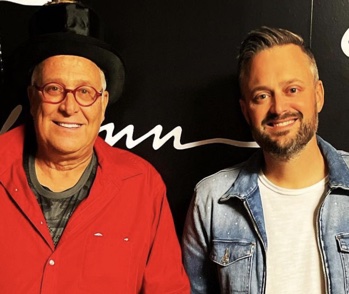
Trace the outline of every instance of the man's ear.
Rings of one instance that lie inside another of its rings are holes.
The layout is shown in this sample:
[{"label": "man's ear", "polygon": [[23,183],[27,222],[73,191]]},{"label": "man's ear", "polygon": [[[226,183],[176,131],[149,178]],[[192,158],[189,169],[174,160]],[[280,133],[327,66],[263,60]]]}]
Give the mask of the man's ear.
[{"label": "man's ear", "polygon": [[109,92],[105,90],[103,93],[101,98],[102,102],[102,110],[103,114],[101,124],[104,121],[105,117],[106,108],[107,108],[109,100]]},{"label": "man's ear", "polygon": [[247,103],[246,101],[242,96],[239,100],[241,110],[244,117],[247,123],[250,124],[250,122],[247,110]]},{"label": "man's ear", "polygon": [[323,84],[321,80],[318,80],[316,83],[315,87],[316,103],[318,113],[321,112],[322,109],[324,104],[324,89]]}]

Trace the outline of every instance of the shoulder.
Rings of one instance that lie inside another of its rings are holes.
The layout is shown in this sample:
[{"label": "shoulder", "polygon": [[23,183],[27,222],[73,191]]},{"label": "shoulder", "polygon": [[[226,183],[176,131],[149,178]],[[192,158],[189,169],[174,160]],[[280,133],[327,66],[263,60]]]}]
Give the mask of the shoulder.
[{"label": "shoulder", "polygon": [[20,126],[13,129],[5,133],[0,135],[0,151],[1,157],[0,174],[8,170],[9,167],[16,163],[19,167],[22,163],[22,160],[24,144],[24,138],[25,130],[24,126]]},{"label": "shoulder", "polygon": [[340,157],[341,157],[345,164],[348,169],[349,169],[349,152],[341,150],[337,150],[337,152],[339,156]]},{"label": "shoulder", "polygon": [[241,163],[233,166],[219,171],[204,178],[195,186],[195,192],[197,200],[202,200],[206,201],[209,198],[218,200],[232,186],[238,177],[239,174],[246,164],[246,161]]},{"label": "shoulder", "polygon": [[127,150],[122,149],[108,145],[102,138],[98,137],[95,143],[95,150],[98,158],[98,162],[100,166],[107,170],[113,170],[114,174],[123,175],[123,177],[129,177],[141,174],[160,178],[160,175],[151,163],[137,155]]},{"label": "shoulder", "polygon": [[0,142],[2,142],[2,144],[6,144],[6,142],[11,143],[15,140],[18,140],[23,142],[24,138],[25,130],[25,126],[23,125],[21,125],[2,134],[0,134]]},{"label": "shoulder", "polygon": [[24,145],[25,129],[24,125],[17,127],[7,132],[0,135],[0,150],[2,154],[7,153],[12,154],[16,153],[16,151],[22,152],[23,146]]},{"label": "shoulder", "polygon": [[318,143],[322,152],[324,155],[326,159],[328,164],[331,166],[331,165],[336,166],[343,160],[348,167],[349,167],[349,152],[337,149],[328,142],[323,139],[319,136],[317,136]]},{"label": "shoulder", "polygon": [[349,165],[349,152],[341,150],[337,150],[338,154],[342,157],[346,164]]}]

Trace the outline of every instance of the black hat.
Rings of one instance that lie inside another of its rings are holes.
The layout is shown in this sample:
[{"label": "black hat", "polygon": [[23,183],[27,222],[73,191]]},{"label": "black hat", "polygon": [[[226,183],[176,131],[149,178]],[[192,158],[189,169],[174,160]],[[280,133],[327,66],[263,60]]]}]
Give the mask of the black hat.
[{"label": "black hat", "polygon": [[100,20],[95,12],[81,3],[74,1],[62,0],[64,1],[53,1],[41,7],[32,17],[29,28],[29,38],[17,51],[13,58],[14,68],[21,79],[21,70],[27,83],[29,82],[29,76],[34,67],[46,58],[57,55],[75,55],[87,58],[99,66],[105,74],[107,82],[107,89],[110,95],[109,99],[109,103],[115,102],[120,96],[122,92],[125,76],[124,66],[120,58],[114,51],[111,46],[104,41],[103,30]]}]

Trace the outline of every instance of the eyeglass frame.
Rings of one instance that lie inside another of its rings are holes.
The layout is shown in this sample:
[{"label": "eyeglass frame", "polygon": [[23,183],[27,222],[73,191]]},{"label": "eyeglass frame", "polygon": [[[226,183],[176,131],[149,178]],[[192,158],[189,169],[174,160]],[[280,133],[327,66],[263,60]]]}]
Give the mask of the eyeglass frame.
[{"label": "eyeglass frame", "polygon": [[[37,84],[32,85],[36,90],[41,92],[44,98],[46,99],[44,89],[47,85],[51,84],[55,84],[61,86],[63,90],[62,95],[63,93],[63,98],[59,101],[55,102],[43,100],[45,103],[54,104],[58,104],[65,100],[67,96],[68,93],[72,93],[74,98],[78,105],[82,107],[87,107],[91,106],[96,102],[98,98],[102,96],[104,90],[100,91],[96,90],[93,86],[87,85],[83,85],[79,86],[74,89],[70,89],[66,88],[63,84],[55,82],[48,82],[41,86],[35,85]],[[78,89],[86,86],[92,88],[96,93],[96,94],[93,99],[94,99],[92,103],[86,105],[79,103],[79,102],[76,97],[75,94]]]}]

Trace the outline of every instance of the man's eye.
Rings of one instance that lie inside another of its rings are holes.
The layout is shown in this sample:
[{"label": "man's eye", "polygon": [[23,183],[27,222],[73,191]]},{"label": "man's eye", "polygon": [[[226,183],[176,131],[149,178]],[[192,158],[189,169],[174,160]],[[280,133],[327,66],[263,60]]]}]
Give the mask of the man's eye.
[{"label": "man's eye", "polygon": [[54,85],[50,85],[48,86],[44,89],[46,93],[52,93],[50,94],[57,93],[62,92],[62,91],[61,87]]},{"label": "man's eye", "polygon": [[299,90],[295,87],[293,87],[289,89],[289,92],[293,94],[297,93],[298,91]]},{"label": "man's eye", "polygon": [[91,95],[93,94],[93,90],[91,88],[87,87],[80,87],[78,90],[79,93],[85,95]]},{"label": "man's eye", "polygon": [[260,102],[267,98],[268,96],[269,95],[265,93],[261,93],[261,94],[256,95],[253,100],[256,102]]}]

